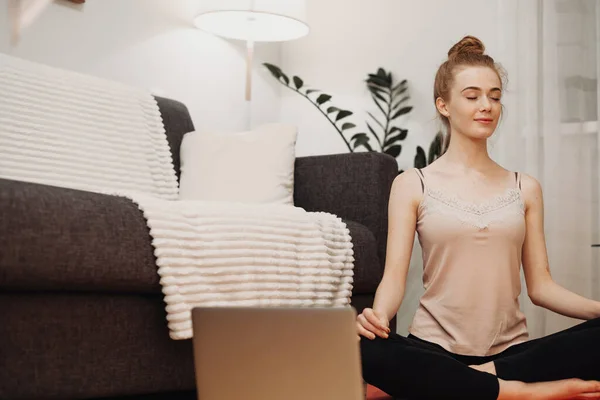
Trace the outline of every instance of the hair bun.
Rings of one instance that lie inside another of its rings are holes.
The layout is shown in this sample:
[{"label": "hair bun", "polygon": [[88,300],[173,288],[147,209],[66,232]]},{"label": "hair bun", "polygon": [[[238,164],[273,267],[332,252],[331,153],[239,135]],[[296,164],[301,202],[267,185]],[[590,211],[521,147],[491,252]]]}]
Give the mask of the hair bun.
[{"label": "hair bun", "polygon": [[448,57],[451,58],[461,54],[473,54],[484,55],[485,47],[482,41],[477,38],[473,36],[465,36],[461,40],[451,47],[448,53]]}]

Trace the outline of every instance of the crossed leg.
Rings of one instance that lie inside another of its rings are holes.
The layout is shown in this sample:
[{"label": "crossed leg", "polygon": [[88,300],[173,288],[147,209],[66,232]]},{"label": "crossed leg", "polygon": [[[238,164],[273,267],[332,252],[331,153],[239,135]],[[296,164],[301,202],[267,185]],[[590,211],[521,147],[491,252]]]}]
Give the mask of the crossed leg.
[{"label": "crossed leg", "polygon": [[471,368],[490,373],[506,380],[516,380],[524,382],[540,382],[574,378],[586,380],[600,380],[600,317],[577,325],[568,329],[542,338],[536,339],[514,346],[503,353],[494,361]]},{"label": "crossed leg", "polygon": [[478,371],[455,359],[450,355],[432,345],[409,339],[393,333],[388,339],[377,338],[373,340],[361,338],[361,352],[363,379],[367,382],[394,396],[412,400],[429,399],[442,400],[446,399],[511,400],[545,400],[600,399],[600,382],[585,382],[581,380],[563,380],[552,382],[529,383],[500,379],[490,374]]}]

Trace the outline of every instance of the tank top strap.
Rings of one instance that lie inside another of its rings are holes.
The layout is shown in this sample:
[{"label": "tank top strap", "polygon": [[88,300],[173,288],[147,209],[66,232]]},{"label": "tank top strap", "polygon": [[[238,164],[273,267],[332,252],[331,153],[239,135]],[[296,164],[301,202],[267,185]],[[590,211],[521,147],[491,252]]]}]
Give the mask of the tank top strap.
[{"label": "tank top strap", "polygon": [[515,176],[516,184],[519,190],[520,188],[521,190],[521,173],[519,172],[515,172]]},{"label": "tank top strap", "polygon": [[415,170],[421,181],[422,190],[424,193],[425,189],[425,179],[423,174],[420,168],[415,168]]}]

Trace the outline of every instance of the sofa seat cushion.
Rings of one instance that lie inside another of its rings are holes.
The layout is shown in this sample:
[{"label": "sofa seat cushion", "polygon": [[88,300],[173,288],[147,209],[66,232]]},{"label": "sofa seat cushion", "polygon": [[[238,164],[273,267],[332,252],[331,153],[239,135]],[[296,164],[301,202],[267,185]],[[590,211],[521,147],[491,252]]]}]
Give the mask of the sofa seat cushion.
[{"label": "sofa seat cushion", "polygon": [[5,218],[0,218],[0,230],[3,244],[0,254],[0,289],[32,291],[36,290],[105,291],[128,293],[159,293],[161,289],[148,227],[142,213],[132,201],[127,198],[33,183],[0,179],[0,202]]},{"label": "sofa seat cushion", "polygon": [[382,277],[383,269],[377,253],[377,243],[373,232],[363,225],[357,222],[344,220],[350,232],[352,239],[355,260],[354,271],[354,283],[353,294],[374,294]]},{"label": "sofa seat cushion", "polygon": [[[134,203],[126,198],[24,182],[3,180],[0,198],[5,216],[0,221],[0,231],[5,232],[0,257],[0,289],[15,290],[38,290],[161,294],[161,287],[148,227],[142,213]],[[363,225],[347,220],[355,249],[355,293],[363,293],[374,290],[381,276],[374,235]]]}]

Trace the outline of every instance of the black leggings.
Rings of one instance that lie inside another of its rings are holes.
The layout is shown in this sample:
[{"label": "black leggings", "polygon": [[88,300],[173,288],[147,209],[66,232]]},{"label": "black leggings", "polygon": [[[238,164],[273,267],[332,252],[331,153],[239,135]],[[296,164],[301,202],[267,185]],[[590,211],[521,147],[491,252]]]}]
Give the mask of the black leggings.
[{"label": "black leggings", "polygon": [[[363,379],[368,383],[395,397],[412,400],[476,399],[481,400],[496,400],[499,393],[498,378],[505,380],[516,380],[524,382],[537,382],[576,378],[587,380],[600,380],[600,317],[548,336],[512,346],[500,354],[484,357],[457,355],[449,352],[440,346],[420,339],[411,335],[407,338],[396,334],[390,334],[388,339],[377,338],[373,340],[361,337],[361,352]],[[479,365],[494,361],[498,377],[472,369],[468,365]]]}]

